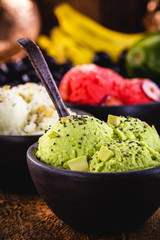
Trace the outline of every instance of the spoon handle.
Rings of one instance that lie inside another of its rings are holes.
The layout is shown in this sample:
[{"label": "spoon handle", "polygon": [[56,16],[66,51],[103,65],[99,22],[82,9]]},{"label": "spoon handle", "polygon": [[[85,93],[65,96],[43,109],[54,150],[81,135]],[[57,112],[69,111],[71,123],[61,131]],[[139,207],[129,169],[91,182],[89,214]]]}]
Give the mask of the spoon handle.
[{"label": "spoon handle", "polygon": [[41,51],[35,42],[34,42],[28,38],[23,38],[18,40],[17,41],[17,42],[24,50],[28,56],[31,62],[41,81],[44,85],[53,103],[54,104],[60,118],[63,117],[68,116],[70,115],[60,95],[57,87],[54,80],[52,75],[44,58]]}]

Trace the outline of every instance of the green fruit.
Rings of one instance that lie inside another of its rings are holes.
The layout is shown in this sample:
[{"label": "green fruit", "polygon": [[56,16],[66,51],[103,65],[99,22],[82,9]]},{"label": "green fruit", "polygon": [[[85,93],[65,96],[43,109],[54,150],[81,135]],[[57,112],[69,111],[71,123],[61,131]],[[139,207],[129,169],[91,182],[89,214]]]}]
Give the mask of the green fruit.
[{"label": "green fruit", "polygon": [[126,56],[126,62],[125,60],[127,74],[129,75],[127,76],[133,78],[138,77],[145,78],[149,78],[157,82],[160,86],[160,32],[154,32],[156,33],[151,33],[147,35],[133,46],[130,48]]},{"label": "green fruit", "polygon": [[78,171],[88,171],[88,166],[87,157],[85,156],[82,156],[75,158],[68,161],[68,164],[71,170]]},{"label": "green fruit", "polygon": [[98,159],[102,161],[106,161],[113,157],[114,156],[114,152],[112,151],[108,148],[104,146],[101,146],[101,147],[98,153]]},{"label": "green fruit", "polygon": [[121,122],[121,117],[109,114],[108,116],[107,123],[111,124],[115,126],[118,126]]}]

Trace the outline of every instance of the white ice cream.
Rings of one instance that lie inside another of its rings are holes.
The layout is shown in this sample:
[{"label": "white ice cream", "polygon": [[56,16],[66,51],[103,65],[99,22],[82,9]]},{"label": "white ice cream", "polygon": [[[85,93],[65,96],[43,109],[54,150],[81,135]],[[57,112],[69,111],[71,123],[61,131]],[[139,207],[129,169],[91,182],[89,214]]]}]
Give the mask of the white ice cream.
[{"label": "white ice cream", "polygon": [[11,88],[7,86],[0,88],[0,134],[9,135],[24,135],[43,134],[46,129],[55,122],[59,119],[57,112],[45,88],[41,85],[34,83],[25,83],[27,84],[15,86]]}]

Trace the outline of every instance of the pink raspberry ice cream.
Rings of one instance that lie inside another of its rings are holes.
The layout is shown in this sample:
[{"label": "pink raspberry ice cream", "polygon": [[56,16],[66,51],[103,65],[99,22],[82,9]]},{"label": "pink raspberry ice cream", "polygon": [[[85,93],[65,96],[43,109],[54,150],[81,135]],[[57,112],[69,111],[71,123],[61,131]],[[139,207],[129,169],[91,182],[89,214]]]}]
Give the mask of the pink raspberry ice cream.
[{"label": "pink raspberry ice cream", "polygon": [[61,81],[59,88],[60,93],[64,101],[75,102],[75,103],[86,104],[96,104],[94,105],[100,104],[106,95],[112,95],[117,96],[120,94],[118,93],[122,86],[123,79],[120,75],[109,69],[106,69],[93,64],[87,64],[83,65],[74,67],[65,74]]},{"label": "pink raspberry ice cream", "polygon": [[63,77],[59,86],[59,91],[64,101],[78,103],[78,104],[101,105],[111,105],[134,104],[138,104],[147,103],[160,100],[160,89],[155,83],[148,79],[137,79],[139,78],[131,79],[126,79],[110,69],[106,68],[100,67],[94,64],[86,64],[74,67],[67,72]]}]

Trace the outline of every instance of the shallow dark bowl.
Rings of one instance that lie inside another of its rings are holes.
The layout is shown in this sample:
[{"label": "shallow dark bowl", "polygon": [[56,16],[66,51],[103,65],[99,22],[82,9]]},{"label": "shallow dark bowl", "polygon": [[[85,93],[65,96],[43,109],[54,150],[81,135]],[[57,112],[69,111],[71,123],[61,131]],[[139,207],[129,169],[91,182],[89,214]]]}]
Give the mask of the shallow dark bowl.
[{"label": "shallow dark bowl", "polygon": [[146,121],[147,123],[151,125],[155,125],[156,128],[159,133],[160,133],[160,102],[156,102],[144,104],[132,105],[113,106],[109,106],[89,105],[85,105],[72,103],[66,102],[66,106],[79,109],[86,111],[90,113],[96,117],[102,120],[106,121],[107,119],[107,115],[109,114],[126,116],[130,116],[141,119],[142,121]]},{"label": "shallow dark bowl", "polygon": [[18,191],[25,192],[29,190],[34,190],[34,186],[29,173],[26,161],[26,152],[30,145],[31,145],[36,141],[38,141],[39,135],[25,136],[16,136],[4,135],[0,135],[0,157],[1,155],[0,162],[0,188],[1,188],[8,191]]},{"label": "shallow dark bowl", "polygon": [[[17,192],[28,192],[35,191],[35,188],[28,169],[26,159],[26,154],[27,150],[33,143],[37,141],[40,136],[40,135],[21,136],[1,135],[0,136],[0,157],[1,155],[0,162],[0,188],[8,191]],[[89,114],[85,112],[80,110],[75,109],[71,109],[78,114]]]},{"label": "shallow dark bowl", "polygon": [[133,229],[143,223],[157,210],[160,204],[160,167],[151,168],[151,169],[128,172],[110,173],[100,173],[82,172],[66,170],[54,167],[41,162],[33,156],[33,150],[37,147],[38,143],[34,143],[27,151],[27,163],[35,186],[39,193],[46,202],[52,211],[62,220],[78,231],[93,234],[100,234],[98,235],[117,233],[123,231],[128,231]]}]

